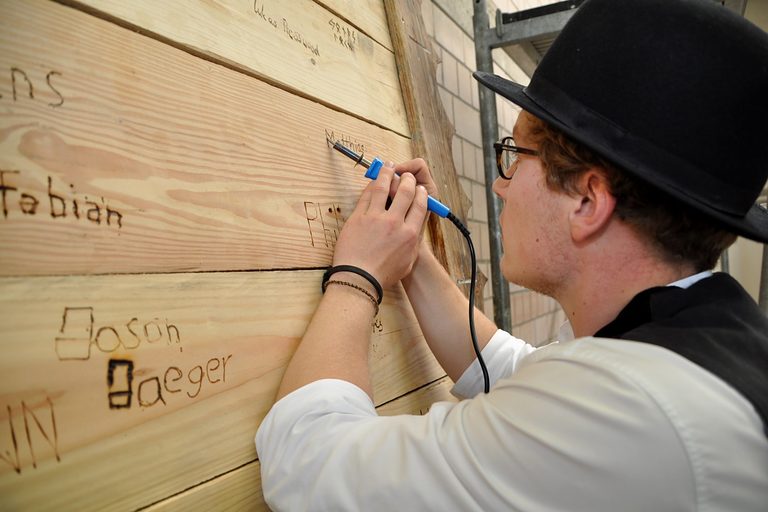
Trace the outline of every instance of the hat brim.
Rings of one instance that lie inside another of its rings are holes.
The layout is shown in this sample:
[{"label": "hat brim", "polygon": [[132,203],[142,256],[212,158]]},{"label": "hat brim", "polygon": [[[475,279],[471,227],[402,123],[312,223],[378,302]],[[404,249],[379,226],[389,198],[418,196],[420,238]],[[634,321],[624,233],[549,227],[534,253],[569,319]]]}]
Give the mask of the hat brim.
[{"label": "hat brim", "polygon": [[480,83],[524,109],[534,116],[543,120],[640,179],[656,187],[718,222],[726,229],[738,235],[768,244],[768,209],[760,205],[754,204],[744,216],[733,215],[715,208],[687,194],[664,179],[664,176],[644,162],[638,161],[633,154],[626,155],[609,150],[610,143],[606,142],[609,137],[603,137],[597,129],[585,129],[585,126],[575,127],[565,121],[558,115],[535,100],[527,92],[526,87],[491,73],[477,71],[473,75]]}]

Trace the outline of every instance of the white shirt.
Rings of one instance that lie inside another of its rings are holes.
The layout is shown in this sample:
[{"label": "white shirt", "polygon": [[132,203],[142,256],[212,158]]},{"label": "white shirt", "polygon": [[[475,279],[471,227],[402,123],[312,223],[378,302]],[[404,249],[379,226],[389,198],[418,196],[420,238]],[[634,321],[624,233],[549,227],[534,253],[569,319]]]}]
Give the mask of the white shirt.
[{"label": "white shirt", "polygon": [[265,500],[275,510],[424,511],[494,511],[498,510],[553,511],[762,511],[768,510],[768,446],[760,420],[750,403],[723,381],[679,355],[655,345],[628,341],[584,338],[537,349],[499,330],[483,351],[494,387],[489,395],[482,394],[482,375],[475,361],[455,385],[454,394],[475,397],[455,403],[437,402],[425,416],[378,417],[366,392],[342,380],[318,380],[291,393],[275,404],[257,431],[256,444],[260,457]]}]

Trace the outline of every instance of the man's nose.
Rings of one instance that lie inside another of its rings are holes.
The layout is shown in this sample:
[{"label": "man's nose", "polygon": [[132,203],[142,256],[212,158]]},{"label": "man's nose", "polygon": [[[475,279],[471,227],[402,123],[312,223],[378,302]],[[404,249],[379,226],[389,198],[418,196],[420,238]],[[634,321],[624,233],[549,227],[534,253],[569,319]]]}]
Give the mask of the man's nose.
[{"label": "man's nose", "polygon": [[504,199],[503,195],[503,191],[509,186],[509,180],[505,180],[498,176],[494,181],[492,185],[492,190],[499,198]]}]

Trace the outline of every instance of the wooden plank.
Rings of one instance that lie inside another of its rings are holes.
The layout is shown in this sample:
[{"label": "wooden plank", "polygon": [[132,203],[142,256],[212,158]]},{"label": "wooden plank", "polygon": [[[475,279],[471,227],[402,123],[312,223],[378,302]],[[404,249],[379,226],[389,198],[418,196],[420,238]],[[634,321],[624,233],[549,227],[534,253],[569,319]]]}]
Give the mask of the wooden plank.
[{"label": "wooden plank", "polygon": [[[233,471],[204,483],[149,507],[148,512],[206,512],[212,510],[250,510],[255,511],[268,510],[261,491],[260,467],[259,462],[255,461]],[[384,416],[400,414],[424,414],[435,401],[457,401],[450,393],[453,383],[447,376],[443,378],[378,407],[378,413]]]},{"label": "wooden plank", "polygon": [[[0,494],[4,509],[53,510],[75,506],[79,510],[107,510],[143,507],[256,459],[253,439],[257,426],[270,407],[284,368],[306,327],[319,298],[320,271],[179,274],[0,278],[0,345],[5,356],[0,361]],[[372,329],[372,374],[375,404],[384,403],[443,375],[422,337],[400,286],[386,291],[380,314]]]},{"label": "wooden plank", "polygon": [[457,398],[453,396],[450,392],[453,386],[453,382],[449,377],[445,376],[423,387],[415,390],[405,395],[378,407],[377,412],[383,416],[390,416],[403,414],[414,415],[422,415],[428,412],[430,406],[434,403],[439,401],[458,402]]},{"label": "wooden plank", "polygon": [[[451,143],[454,130],[444,111],[437,89],[435,53],[421,16],[419,0],[384,0],[390,27],[390,32],[398,65],[398,69],[409,125],[413,134],[412,143],[413,153],[424,158],[433,172],[441,200],[450,207],[454,215],[466,223],[466,215],[470,202],[459,183],[452,158]],[[432,216],[428,224],[436,256],[458,282],[465,281],[470,275],[470,259],[466,243],[461,234],[449,223]],[[482,275],[478,281],[478,307],[482,308],[482,288],[486,280]]]},{"label": "wooden plank", "polygon": [[366,182],[352,162],[328,147],[327,139],[340,139],[357,150],[398,160],[410,157],[409,140],[338,112],[73,9],[41,0],[5,2],[0,25],[0,162],[2,210],[0,214],[0,275],[30,275],[227,270],[278,268],[316,268],[330,264],[335,238]]},{"label": "wooden plank", "polygon": [[253,512],[269,511],[261,491],[260,465],[257,460],[242,467],[158,503],[147,508],[145,512],[208,512],[216,510],[245,510]]},{"label": "wooden plank", "polygon": [[363,31],[380,44],[391,51],[393,50],[383,0],[315,0],[320,4],[324,6],[338,16]]},{"label": "wooden plank", "polygon": [[287,2],[280,0],[165,0],[161,2],[146,0],[127,2],[120,0],[66,0],[73,5],[83,6],[118,19],[144,32],[158,36],[176,45],[276,83],[284,87],[405,135],[409,135],[393,54],[367,35],[312,0],[294,0]]}]

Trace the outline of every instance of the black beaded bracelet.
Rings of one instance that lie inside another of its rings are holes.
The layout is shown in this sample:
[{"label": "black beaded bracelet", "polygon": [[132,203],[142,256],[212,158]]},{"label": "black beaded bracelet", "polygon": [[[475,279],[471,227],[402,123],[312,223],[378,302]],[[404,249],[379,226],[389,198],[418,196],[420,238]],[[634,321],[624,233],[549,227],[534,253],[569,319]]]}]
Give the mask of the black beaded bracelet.
[{"label": "black beaded bracelet", "polygon": [[361,268],[349,265],[341,265],[337,266],[331,267],[325,271],[322,281],[322,291],[325,292],[329,278],[334,274],[338,272],[350,272],[359,275],[369,281],[376,291],[378,295],[377,304],[381,304],[383,297],[383,289],[379,282],[372,275]]}]

